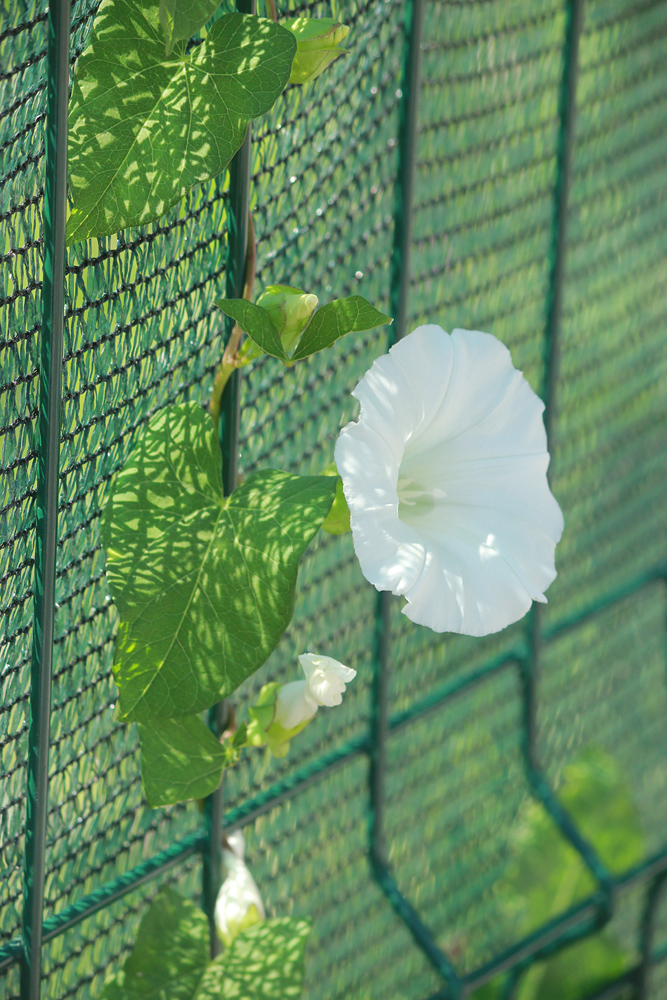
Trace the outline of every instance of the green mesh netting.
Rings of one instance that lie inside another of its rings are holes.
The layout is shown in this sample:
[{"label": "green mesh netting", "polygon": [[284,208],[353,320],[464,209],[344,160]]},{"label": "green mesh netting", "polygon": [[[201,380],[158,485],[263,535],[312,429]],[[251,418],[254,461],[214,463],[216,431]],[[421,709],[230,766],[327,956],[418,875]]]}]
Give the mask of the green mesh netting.
[{"label": "green mesh netting", "polygon": [[[667,869],[666,511],[667,433],[667,3],[585,0],[579,53],[558,372],[552,404],[552,485],[567,521],[554,582],[532,647],[525,621],[485,640],[433,635],[391,609],[385,833],[393,877],[462,978],[518,948],[516,929],[499,908],[497,887],[512,856],[511,830],[526,800],[540,791],[524,755],[530,735],[541,774],[555,790],[581,747],[593,745],[611,753],[631,784],[645,834],[646,864],[620,876],[611,924],[637,963],[606,996],[667,997],[667,896],[653,882]],[[206,401],[221,348],[224,322],[213,301],[225,291],[227,176],[190,193],[157,224],[73,247],[68,254],[56,631],[44,917],[51,917],[199,829],[203,818],[195,805],[152,811],[143,803],[136,729],[114,723],[111,667],[116,617],[105,579],[99,515],[110,482],[152,414],[175,399]],[[546,331],[552,288],[568,3],[542,0],[426,0],[408,309],[410,328],[423,321],[490,331],[503,340],[537,392],[545,387]],[[225,781],[229,821],[246,823],[247,858],[271,913],[311,916],[306,1000],[417,1000],[446,995],[445,984],[368,866],[369,763],[367,754],[377,613],[376,593],[362,578],[349,537],[322,536],[305,556],[295,617],[278,651],[240,694],[243,699],[269,679],[292,679],[296,654],[310,646],[330,652],[359,671],[342,707],[308,728],[281,762],[250,752]],[[46,62],[46,5],[38,0],[5,0],[0,7],[0,349],[0,673],[0,997],[20,997],[18,950],[24,882],[24,828],[33,577]],[[349,25],[352,53],[306,89],[291,88],[254,127],[252,200],[258,243],[258,285],[286,281],[328,297],[358,292],[389,312],[399,160],[399,128],[405,43],[403,0],[348,0],[334,11]],[[266,358],[242,381],[242,472],[262,466],[315,473],[332,460],[337,431],[356,411],[349,391],[387,343],[376,334],[351,337],[294,370]],[[105,975],[127,956],[144,909],[166,879],[196,899],[201,891],[201,860],[196,851],[44,944],[44,999],[98,997]],[[573,923],[555,918],[554,947],[594,927],[610,900],[598,897]],[[98,2],[79,0],[73,8],[71,58],[84,49]],[[526,670],[535,669],[535,725],[528,727]],[[281,9],[330,16],[330,4],[290,2]]]}]

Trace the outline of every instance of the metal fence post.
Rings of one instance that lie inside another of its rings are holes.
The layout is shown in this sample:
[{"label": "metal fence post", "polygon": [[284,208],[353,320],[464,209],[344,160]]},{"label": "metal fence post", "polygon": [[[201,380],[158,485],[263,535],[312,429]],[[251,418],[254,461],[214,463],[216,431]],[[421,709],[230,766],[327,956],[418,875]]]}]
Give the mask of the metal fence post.
[{"label": "metal fence post", "polygon": [[40,993],[42,932],[47,816],[51,689],[55,608],[55,579],[59,485],[60,420],[62,386],[67,160],[69,77],[70,0],[51,0],[48,11],[48,70],[44,206],[44,240],[40,361],[40,394],[38,419],[35,572],[26,809],[23,929],[23,958],[21,972],[21,1000],[38,1000]]},{"label": "metal fence post", "polygon": [[[228,220],[228,241],[226,287],[226,297],[239,299],[243,294],[248,238],[249,188],[252,165],[251,152],[251,126],[249,126],[243,143],[230,165]],[[203,855],[203,905],[209,921],[211,954],[214,958],[221,948],[214,921],[215,900],[221,883],[222,835],[224,808],[224,779],[219,788],[207,798],[205,805],[207,834]],[[221,399],[221,410],[218,430],[222,457],[223,493],[228,496],[238,484],[238,465],[240,414],[240,373],[237,369],[228,380]],[[209,727],[219,736],[227,723],[228,713],[227,703],[223,701],[209,711]],[[256,14],[256,0],[237,0],[237,10],[241,13]],[[225,317],[226,342],[231,334],[235,321]]]},{"label": "metal fence post", "polygon": [[[399,168],[394,215],[394,234],[391,277],[391,312],[395,320],[390,330],[390,342],[395,342],[405,336],[410,282],[410,256],[412,225],[412,194],[415,172],[421,56],[425,0],[408,0],[405,6],[405,42],[399,113]],[[370,778],[371,813],[370,818],[370,852],[373,861],[384,862],[383,814],[388,702],[388,685],[390,638],[391,595],[383,591],[377,597],[376,620],[375,659],[371,719],[371,755]]]}]

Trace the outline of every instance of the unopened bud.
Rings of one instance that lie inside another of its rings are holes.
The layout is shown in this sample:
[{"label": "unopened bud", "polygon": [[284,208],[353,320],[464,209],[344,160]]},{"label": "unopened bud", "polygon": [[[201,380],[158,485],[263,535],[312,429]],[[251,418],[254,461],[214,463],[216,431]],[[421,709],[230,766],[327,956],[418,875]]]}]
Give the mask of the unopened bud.
[{"label": "unopened bud", "polygon": [[283,757],[287,754],[291,740],[308,725],[320,706],[333,707],[341,704],[346,685],[356,676],[356,671],[342,664],[333,658],[312,653],[305,653],[298,657],[306,679],[291,682],[282,686],[274,682],[263,687],[256,705],[249,709],[252,721],[248,726],[248,742],[252,745],[267,745],[275,757]]},{"label": "unopened bud", "polygon": [[219,891],[215,906],[215,922],[218,935],[228,948],[236,936],[247,928],[265,919],[265,911],[258,887],[243,860],[244,844],[241,833],[229,838],[227,849],[223,847],[222,858],[223,870],[226,876]]},{"label": "unopened bud", "polygon": [[272,285],[267,287],[263,294],[259,297],[256,304],[268,312],[274,326],[281,338],[284,350],[289,354],[298,342],[319,301],[316,295],[306,293],[300,289],[282,285]]}]

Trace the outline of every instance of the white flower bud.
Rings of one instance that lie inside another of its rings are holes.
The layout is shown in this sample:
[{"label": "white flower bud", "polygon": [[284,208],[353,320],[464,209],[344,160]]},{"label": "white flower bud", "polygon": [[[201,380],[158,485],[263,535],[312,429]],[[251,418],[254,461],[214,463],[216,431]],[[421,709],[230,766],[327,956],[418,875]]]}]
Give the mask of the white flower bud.
[{"label": "white flower bud", "polygon": [[280,689],[276,703],[274,721],[285,730],[289,731],[301,725],[311,719],[317,711],[319,703],[315,701],[309,693],[307,681],[301,680],[283,685]]},{"label": "white flower bud", "polygon": [[[265,911],[259,890],[249,870],[242,859],[244,848],[242,835],[234,839],[233,850],[223,849],[222,855],[223,869],[226,875],[218,894],[215,906],[214,917],[218,935],[227,948],[236,936],[248,927],[265,920]],[[240,850],[241,856],[236,852]]]},{"label": "white flower bud", "polygon": [[332,707],[341,704],[346,685],[356,676],[356,671],[343,665],[333,658],[312,653],[299,655],[299,660],[306,676],[305,680],[291,682],[282,686],[274,682],[263,687],[257,704],[249,709],[251,720],[247,731],[249,745],[269,747],[274,756],[284,757],[289,750],[290,741],[311,721],[320,706]]}]

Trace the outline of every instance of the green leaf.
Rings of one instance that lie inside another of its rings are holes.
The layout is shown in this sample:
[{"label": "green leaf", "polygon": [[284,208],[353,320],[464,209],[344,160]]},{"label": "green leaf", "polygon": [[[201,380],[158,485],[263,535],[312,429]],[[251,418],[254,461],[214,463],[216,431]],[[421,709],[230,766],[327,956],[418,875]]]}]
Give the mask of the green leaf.
[{"label": "green leaf", "polygon": [[286,354],[279,334],[267,310],[244,299],[216,299],[216,304],[226,315],[230,316],[247,335],[263,352],[279,359],[285,363],[289,363],[289,359]]},{"label": "green leaf", "polygon": [[189,39],[202,28],[213,15],[220,4],[220,0],[160,0],[159,7],[159,19],[166,42],[165,49],[166,56],[170,54],[176,42]]},{"label": "green leaf", "polygon": [[164,806],[187,800],[204,798],[219,787],[224,769],[230,764],[229,753],[199,717],[195,715],[181,718],[162,719],[156,722],[142,723],[139,728],[142,756],[142,781],[147,801],[152,808]]},{"label": "green leaf", "polygon": [[297,361],[333,345],[335,341],[347,333],[365,331],[392,322],[391,318],[379,311],[361,296],[354,296],[336,300],[322,307],[315,312],[303,335],[291,360]]},{"label": "green leaf", "polygon": [[600,748],[590,746],[583,749],[575,760],[564,769],[564,782],[558,797],[582,833],[592,842],[604,862],[616,875],[643,861],[645,850],[645,838],[630,784],[621,768],[613,758]]},{"label": "green leaf", "polygon": [[158,412],[114,483],[103,516],[102,535],[107,554],[107,571],[120,617],[114,667],[122,719],[141,722],[195,714],[227,696],[268,658],[291,620],[299,560],[331,508],[336,482],[330,477],[300,477],[271,469],[254,474],[226,500],[221,496],[221,458],[210,419],[198,404],[183,404]]},{"label": "green leaf", "polygon": [[134,947],[121,972],[105,984],[99,1000],[192,1000],[209,961],[209,929],[207,920],[201,910],[169,888],[163,888],[141,922]]},{"label": "green leaf", "polygon": [[[577,852],[565,838],[540,803],[531,800],[526,805],[512,833],[511,843],[513,859],[499,888],[500,901],[508,920],[513,922],[516,936],[529,933],[564,911],[593,891],[597,885]],[[640,862],[644,856],[645,844],[638,813],[625,777],[616,762],[601,749],[590,747],[581,751],[577,759],[564,769],[562,785],[558,797],[581,833],[592,843],[604,863],[615,873],[622,872]],[[625,970],[632,958],[620,947],[609,930],[578,943],[553,957],[532,967],[522,979],[517,995],[518,1000],[577,1000]],[[479,998],[501,996],[500,983],[498,978],[474,995]]]},{"label": "green leaf", "polygon": [[304,952],[306,940],[310,932],[310,925],[305,921],[285,917],[267,921],[254,925],[236,937],[230,948],[209,965],[193,1000],[290,1000],[301,996],[304,978]]},{"label": "green leaf", "polygon": [[267,19],[237,13],[224,15],[213,25],[204,42],[186,53],[184,42],[178,42],[171,57],[165,57],[164,39],[160,27],[158,0],[105,0],[96,16],[91,41],[77,65],[69,117],[69,184],[74,206],[66,227],[68,244],[92,236],[105,236],[131,225],[144,224],[160,217],[193,186],[222,173],[243,141],[249,122],[269,110],[287,83],[297,45],[291,32]]},{"label": "green leaf", "polygon": [[546,962],[538,962],[523,977],[517,992],[517,1000],[581,1000],[622,975],[631,963],[628,955],[622,951],[608,933],[603,932],[569,946]]},{"label": "green leaf", "polygon": [[319,76],[334,59],[347,53],[345,49],[338,46],[349,35],[349,28],[332,18],[314,18],[298,17],[289,21],[281,22],[295,35],[297,42],[297,53],[294,60],[290,77],[290,84],[303,84]]},{"label": "green leaf", "polygon": [[[508,909],[515,914],[522,932],[530,931],[594,890],[596,883],[577,852],[561,833],[540,803],[531,800],[525,807],[513,833],[513,861],[500,888]],[[582,834],[592,843],[603,861],[612,871],[620,872],[639,862],[644,856],[644,840],[637,811],[627,783],[619,767],[604,751],[591,747],[583,751],[575,762],[565,768],[559,799]]]}]

